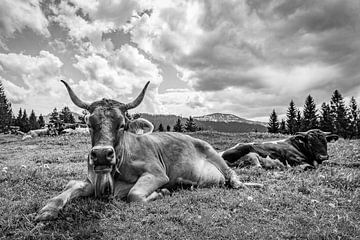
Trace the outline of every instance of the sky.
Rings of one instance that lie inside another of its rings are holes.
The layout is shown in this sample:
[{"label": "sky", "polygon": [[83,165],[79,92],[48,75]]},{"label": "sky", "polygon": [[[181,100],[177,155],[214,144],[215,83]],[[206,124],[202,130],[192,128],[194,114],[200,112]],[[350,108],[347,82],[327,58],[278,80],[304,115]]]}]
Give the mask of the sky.
[{"label": "sky", "polygon": [[352,95],[360,102],[360,0],[291,0],[191,0],[187,1],[141,0],[73,0],[69,1],[51,0],[2,0],[0,7],[0,79],[16,114],[19,108],[33,110],[38,114],[48,114],[55,106],[59,109],[65,106],[76,112],[82,111],[72,104],[61,79],[67,81],[82,100],[90,102],[106,97],[125,103],[132,101],[139,93],[147,81],[151,81],[144,102],[133,112],[145,112],[157,114],[174,114],[184,116],[198,116],[217,112],[234,114],[247,119],[267,121],[273,108],[283,118],[291,99],[299,107],[303,107],[306,96],[311,94],[319,106],[324,102],[329,102],[332,94],[337,88],[347,101]]}]

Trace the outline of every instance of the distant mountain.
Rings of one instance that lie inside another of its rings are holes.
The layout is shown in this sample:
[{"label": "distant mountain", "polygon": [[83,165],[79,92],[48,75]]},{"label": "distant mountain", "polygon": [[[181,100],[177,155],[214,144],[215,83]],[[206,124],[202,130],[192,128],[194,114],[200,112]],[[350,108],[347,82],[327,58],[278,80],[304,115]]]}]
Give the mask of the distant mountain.
[{"label": "distant mountain", "polygon": [[199,121],[206,121],[219,122],[223,122],[227,123],[232,122],[246,123],[248,124],[263,125],[265,128],[267,125],[267,123],[256,121],[249,120],[242,118],[239,117],[233,114],[214,113],[213,114],[209,114],[207,115],[194,117],[194,119],[198,120]]},{"label": "distant mountain", "polygon": [[[194,117],[195,122],[201,129],[206,130],[212,130],[220,132],[250,132],[254,131],[263,132],[267,132],[266,124],[261,122],[252,121],[235,116],[237,115],[227,114],[215,113],[207,115],[198,117]],[[187,119],[180,116],[174,115],[160,115],[156,114],[140,113],[141,117],[146,119],[153,123],[156,130],[161,123],[165,130],[168,125],[172,128],[179,118],[184,125]]]}]

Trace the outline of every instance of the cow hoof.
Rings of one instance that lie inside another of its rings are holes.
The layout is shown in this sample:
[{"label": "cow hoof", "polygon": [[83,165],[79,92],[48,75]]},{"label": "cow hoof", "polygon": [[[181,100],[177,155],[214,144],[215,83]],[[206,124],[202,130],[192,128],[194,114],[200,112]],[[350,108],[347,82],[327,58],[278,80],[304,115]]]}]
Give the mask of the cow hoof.
[{"label": "cow hoof", "polygon": [[164,198],[166,196],[171,196],[171,193],[168,189],[164,188],[160,190],[160,192]]},{"label": "cow hoof", "polygon": [[36,222],[45,221],[49,221],[54,220],[58,218],[58,212],[56,211],[43,211],[45,212],[41,212],[35,219]]},{"label": "cow hoof", "polygon": [[238,180],[233,180],[235,179],[231,180],[230,181],[230,186],[235,189],[246,188],[245,184]]}]

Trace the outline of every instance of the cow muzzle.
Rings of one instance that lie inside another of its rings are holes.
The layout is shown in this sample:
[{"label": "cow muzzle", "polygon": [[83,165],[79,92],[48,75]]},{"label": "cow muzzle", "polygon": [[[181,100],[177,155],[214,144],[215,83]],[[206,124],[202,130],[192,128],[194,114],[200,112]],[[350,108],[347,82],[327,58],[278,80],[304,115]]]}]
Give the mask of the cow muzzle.
[{"label": "cow muzzle", "polygon": [[114,182],[113,177],[111,173],[116,163],[115,149],[111,146],[94,146],[90,152],[90,165],[92,165],[95,173],[94,185],[95,189],[95,197],[100,198],[108,198],[112,196],[114,191]]},{"label": "cow muzzle", "polygon": [[116,163],[116,159],[115,152],[114,148],[111,146],[95,146],[91,149],[90,156],[90,162],[94,167],[95,174],[96,173],[104,173],[111,172],[113,167]]}]

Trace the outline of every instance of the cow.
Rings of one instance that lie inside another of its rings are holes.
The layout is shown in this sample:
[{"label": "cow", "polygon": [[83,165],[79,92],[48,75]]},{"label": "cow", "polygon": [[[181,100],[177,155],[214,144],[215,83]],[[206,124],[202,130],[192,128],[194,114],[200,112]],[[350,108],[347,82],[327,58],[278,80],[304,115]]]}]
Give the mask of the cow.
[{"label": "cow", "polygon": [[318,129],[313,129],[305,132],[299,132],[292,136],[286,139],[276,141],[259,143],[240,143],[231,148],[220,153],[223,159],[227,162],[229,166],[239,166],[254,165],[258,167],[269,169],[274,168],[285,169],[291,167],[299,166],[304,169],[309,168],[317,168],[318,165],[329,158],[327,151],[327,142],[338,139],[338,135],[332,134],[329,132],[324,132]]},{"label": "cow", "polygon": [[56,135],[57,133],[55,129],[49,128],[43,128],[41,129],[31,130],[23,136],[22,140],[25,140],[29,138],[33,138],[41,136]]},{"label": "cow", "polygon": [[[162,132],[150,133],[154,126],[148,121],[140,118],[131,120],[126,117],[127,111],[136,107],[142,102],[149,83],[148,81],[136,99],[126,104],[110,99],[103,99],[90,104],[79,99],[68,84],[62,80],[68,92],[73,103],[77,106],[89,112],[86,121],[90,130],[91,146],[87,162],[88,170],[87,179],[83,181],[70,181],[63,192],[59,195],[49,200],[36,217],[37,221],[56,219],[59,212],[69,200],[77,197],[94,196],[101,199],[110,199],[114,197],[125,198],[129,202],[147,202],[161,198],[169,194],[169,190],[179,185],[190,185],[199,187],[222,186],[226,183],[231,187],[235,189],[248,186],[261,187],[261,184],[240,182],[238,176],[218,154],[212,146],[206,142],[181,133],[169,132]],[[148,131],[142,134],[136,134],[140,129]]]}]

